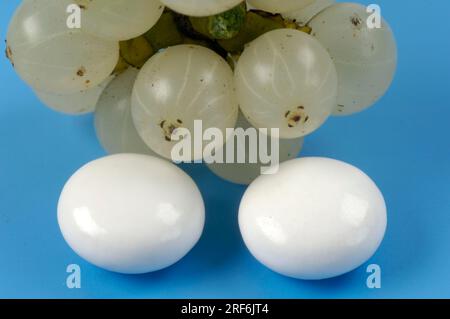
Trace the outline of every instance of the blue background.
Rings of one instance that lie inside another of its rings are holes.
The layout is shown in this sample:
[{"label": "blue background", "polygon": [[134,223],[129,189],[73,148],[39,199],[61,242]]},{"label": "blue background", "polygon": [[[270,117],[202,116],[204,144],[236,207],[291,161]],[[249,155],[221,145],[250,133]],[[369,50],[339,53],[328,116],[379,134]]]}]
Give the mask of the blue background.
[{"label": "blue background", "polygon": [[[147,275],[129,276],[107,272],[90,265],[73,253],[62,239],[56,220],[56,204],[62,187],[69,176],[82,165],[105,154],[95,138],[92,116],[72,117],[60,115],[44,107],[15,73],[6,58],[0,59],[0,297],[59,297],[192,298],[226,297],[245,298],[347,298],[450,297],[450,8],[450,0],[411,0],[405,1],[379,0],[384,16],[390,23],[397,37],[399,49],[399,64],[398,73],[390,91],[376,106],[363,113],[345,118],[333,118],[322,128],[307,139],[302,155],[328,156],[352,163],[366,172],[375,180],[384,193],[388,206],[389,225],[385,240],[376,255],[367,263],[355,271],[335,279],[317,282],[300,281],[280,276],[263,267],[247,251],[240,237],[237,222],[238,205],[245,188],[227,183],[217,178],[203,166],[195,166],[188,169],[203,192],[207,209],[207,220],[203,238],[185,259],[168,269]],[[366,286],[366,265],[376,263],[382,267],[382,289],[369,290]],[[9,21],[19,0],[0,1],[0,32],[3,41]],[[66,289],[66,265],[78,263],[82,270],[82,289]]]}]

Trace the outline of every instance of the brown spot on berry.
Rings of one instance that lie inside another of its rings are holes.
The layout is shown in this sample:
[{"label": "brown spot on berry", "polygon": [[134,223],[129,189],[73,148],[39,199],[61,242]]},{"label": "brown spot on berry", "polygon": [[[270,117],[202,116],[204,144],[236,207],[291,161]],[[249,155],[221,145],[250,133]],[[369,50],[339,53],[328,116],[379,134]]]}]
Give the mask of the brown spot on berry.
[{"label": "brown spot on berry", "polygon": [[356,29],[360,30],[362,28],[363,20],[363,19],[356,14],[355,14],[351,17],[350,18],[351,23]]},{"label": "brown spot on berry", "polygon": [[309,116],[306,114],[304,106],[299,106],[292,110],[288,111],[285,113],[285,117],[287,120],[287,124],[289,128],[293,128],[302,123],[304,124],[305,123],[309,120]]},{"label": "brown spot on berry", "polygon": [[12,51],[10,47],[10,46],[7,45],[5,52],[6,56],[9,60],[14,67],[13,55]]},{"label": "brown spot on berry", "polygon": [[161,121],[159,124],[163,132],[165,140],[169,142],[173,141],[172,140],[172,136],[175,130],[181,127],[182,121],[179,119],[177,119],[174,124],[172,122],[165,120]]},{"label": "brown spot on berry", "polygon": [[86,70],[85,67],[81,66],[77,71],[77,76],[82,77],[86,74]]}]

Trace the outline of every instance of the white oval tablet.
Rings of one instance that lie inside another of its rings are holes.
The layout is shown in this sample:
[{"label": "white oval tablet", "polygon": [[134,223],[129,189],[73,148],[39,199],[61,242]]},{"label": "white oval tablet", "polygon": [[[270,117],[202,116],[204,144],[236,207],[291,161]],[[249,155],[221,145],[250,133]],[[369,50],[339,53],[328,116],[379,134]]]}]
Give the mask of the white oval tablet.
[{"label": "white oval tablet", "polygon": [[82,257],[97,266],[111,271],[134,274],[154,271],[170,266],[187,254],[200,238],[203,229],[205,216],[202,196],[192,179],[180,169],[168,161],[149,156],[133,154],[120,154],[102,158],[89,163],[77,171],[65,185],[58,203],[58,220],[63,236],[74,251]]},{"label": "white oval tablet", "polygon": [[384,236],[387,221],[385,201],[380,191],[373,181],[359,169],[340,161],[324,158],[303,158],[289,161],[280,165],[279,171],[272,175],[262,175],[250,185],[241,202],[239,213],[239,225],[244,240],[251,253],[262,263],[271,269],[286,276],[302,279],[324,279],[340,275],[355,269],[370,258],[378,248]]}]

